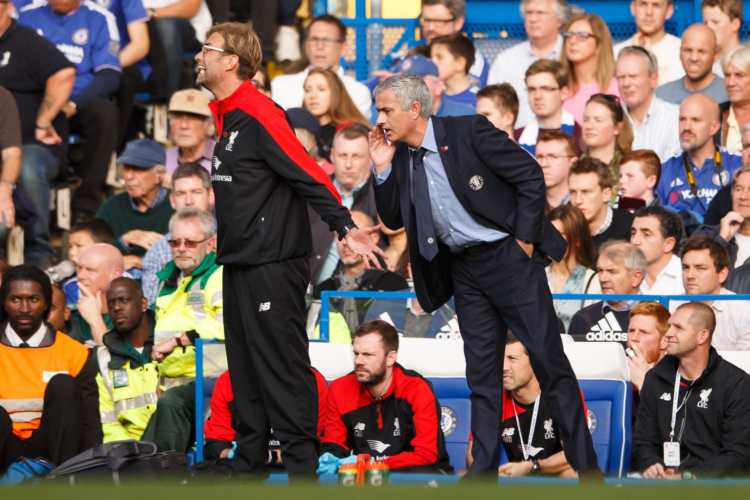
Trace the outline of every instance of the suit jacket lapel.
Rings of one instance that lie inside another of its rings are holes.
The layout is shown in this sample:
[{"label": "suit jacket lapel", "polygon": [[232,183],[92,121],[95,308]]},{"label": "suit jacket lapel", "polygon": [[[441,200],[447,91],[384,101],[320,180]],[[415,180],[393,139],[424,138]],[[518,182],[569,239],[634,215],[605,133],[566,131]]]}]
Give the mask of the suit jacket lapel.
[{"label": "suit jacket lapel", "polygon": [[467,202],[462,184],[457,167],[459,164],[458,159],[454,157],[455,151],[449,147],[449,143],[447,135],[441,119],[435,116],[432,116],[433,129],[439,154],[449,182],[454,193],[464,206],[467,206]]}]

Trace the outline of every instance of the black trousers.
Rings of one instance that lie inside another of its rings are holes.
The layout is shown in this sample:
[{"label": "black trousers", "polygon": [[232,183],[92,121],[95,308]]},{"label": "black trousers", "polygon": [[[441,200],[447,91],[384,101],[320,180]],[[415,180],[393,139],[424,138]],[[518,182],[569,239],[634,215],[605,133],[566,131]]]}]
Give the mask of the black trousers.
[{"label": "black trousers", "polygon": [[6,410],[0,406],[0,473],[4,472],[8,466],[21,457],[33,458],[42,457],[55,464],[59,464],[81,452],[82,433],[80,396],[74,380],[70,375],[58,374],[53,377],[47,385],[44,396],[44,410],[39,428],[27,439],[19,439],[12,431],[12,422]]},{"label": "black trousers", "polygon": [[82,158],[73,165],[75,172],[81,179],[81,184],[76,190],[72,201],[72,205],[75,212],[93,216],[104,198],[105,181],[112,154],[115,150],[118,132],[119,113],[114,103],[107,99],[95,98],[85,106],[80,106],[71,120],[71,131],[81,135],[83,140],[82,151]]},{"label": "black trousers", "polygon": [[579,473],[598,471],[597,460],[583,410],[579,385],[563,348],[556,317],[544,270],[543,259],[535,254],[530,259],[511,236],[498,242],[474,247],[452,258],[451,271],[454,284],[456,311],[464,343],[467,381],[471,391],[471,429],[474,437],[472,474],[496,474],[499,461],[502,371],[507,329],[522,342],[529,354],[532,367],[543,392],[552,404],[553,417],[558,424],[568,462]]},{"label": "black trousers", "polygon": [[317,465],[319,445],[316,435],[317,421],[317,390],[309,359],[307,338],[305,330],[305,308],[304,293],[309,280],[309,265],[305,257],[256,266],[225,265],[223,273],[224,299],[224,324],[229,369],[239,421],[235,466],[237,470],[264,475],[267,455],[267,431],[270,426],[280,441],[284,464],[291,479],[313,478]]}]

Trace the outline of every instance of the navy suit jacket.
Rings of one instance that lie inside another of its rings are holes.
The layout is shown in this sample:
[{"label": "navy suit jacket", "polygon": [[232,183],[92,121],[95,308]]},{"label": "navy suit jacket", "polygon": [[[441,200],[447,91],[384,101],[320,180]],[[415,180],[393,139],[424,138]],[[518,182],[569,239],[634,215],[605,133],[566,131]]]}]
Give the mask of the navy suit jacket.
[{"label": "navy suit jacket", "polygon": [[[439,153],[452,189],[462,206],[479,224],[508,233],[512,237],[534,243],[536,252],[558,261],[565,255],[566,241],[544,216],[546,197],[542,171],[535,159],[514,142],[503,132],[495,128],[483,115],[455,117],[431,117]],[[431,263],[422,258],[418,251],[415,217],[410,197],[410,160],[408,146],[399,142],[392,163],[391,174],[383,184],[376,185],[375,192],[378,211],[384,224],[391,228],[405,227],[408,237],[410,257],[416,294],[422,307],[429,312],[436,310],[453,295],[453,285],[450,272],[451,251],[441,243],[438,255]]]}]

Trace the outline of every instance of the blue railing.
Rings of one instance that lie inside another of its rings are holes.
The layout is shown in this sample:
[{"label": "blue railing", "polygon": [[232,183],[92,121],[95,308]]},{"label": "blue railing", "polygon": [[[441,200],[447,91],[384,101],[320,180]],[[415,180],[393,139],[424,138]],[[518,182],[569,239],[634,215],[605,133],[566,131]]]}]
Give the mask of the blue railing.
[{"label": "blue railing", "polygon": [[[369,16],[366,0],[355,0],[355,17],[341,20],[353,31],[354,51],[345,58],[344,67],[353,70],[358,80],[364,80],[376,69],[389,67],[393,55],[405,48],[409,48],[419,44],[417,20],[412,18],[402,19],[375,17]],[[490,64],[497,52],[512,42],[524,38],[523,22],[519,9],[520,0],[467,0],[466,19],[463,31],[473,39]],[[595,12],[606,21],[615,40],[625,39],[635,33],[635,26],[630,10],[630,0],[582,0],[569,2],[591,12]],[[690,24],[702,21],[700,5],[702,0],[674,0],[674,14],[665,26],[670,33],[678,35]],[[319,15],[327,12],[327,0],[314,0],[313,15]],[[750,23],[744,22],[740,35],[744,38],[750,37]],[[750,18],[750,6],[746,0],[744,9],[746,20]],[[392,33],[383,34],[383,29],[399,28]]]}]

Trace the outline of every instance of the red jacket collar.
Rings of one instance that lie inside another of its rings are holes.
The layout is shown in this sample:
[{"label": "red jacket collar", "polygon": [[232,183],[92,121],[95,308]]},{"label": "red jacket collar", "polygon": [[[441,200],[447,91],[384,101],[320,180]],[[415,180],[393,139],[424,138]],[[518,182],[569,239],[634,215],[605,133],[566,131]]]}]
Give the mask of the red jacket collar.
[{"label": "red jacket collar", "polygon": [[217,129],[217,137],[221,136],[223,125],[223,115],[238,107],[241,100],[246,97],[248,92],[252,95],[254,93],[259,95],[259,91],[257,89],[249,80],[245,80],[240,85],[233,93],[224,99],[211,101],[209,105],[215,121]]}]

